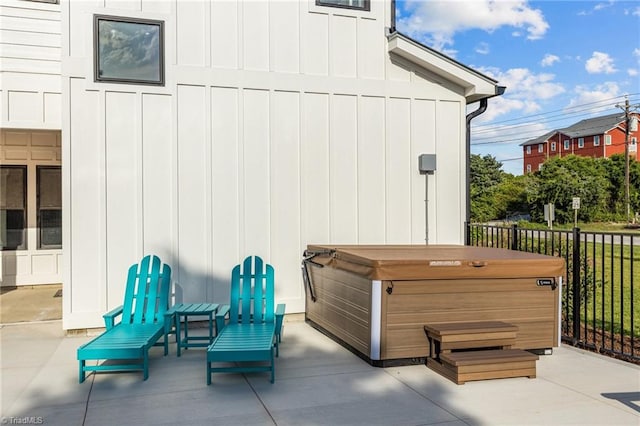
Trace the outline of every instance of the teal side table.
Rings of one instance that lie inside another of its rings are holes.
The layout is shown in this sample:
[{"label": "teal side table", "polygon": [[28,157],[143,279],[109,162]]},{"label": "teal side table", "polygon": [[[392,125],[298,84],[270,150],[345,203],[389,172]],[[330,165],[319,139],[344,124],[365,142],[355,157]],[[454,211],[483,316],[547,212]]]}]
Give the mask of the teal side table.
[{"label": "teal side table", "polygon": [[[177,356],[181,357],[181,349],[186,349],[190,347],[206,347],[213,343],[215,323],[214,317],[220,304],[210,303],[181,303],[174,306],[164,314],[170,319],[171,317],[175,318],[175,326],[177,346]],[[188,316],[206,316],[208,320],[208,336],[189,336],[188,327]],[[184,330],[181,329],[181,324],[183,318],[184,320]]]}]

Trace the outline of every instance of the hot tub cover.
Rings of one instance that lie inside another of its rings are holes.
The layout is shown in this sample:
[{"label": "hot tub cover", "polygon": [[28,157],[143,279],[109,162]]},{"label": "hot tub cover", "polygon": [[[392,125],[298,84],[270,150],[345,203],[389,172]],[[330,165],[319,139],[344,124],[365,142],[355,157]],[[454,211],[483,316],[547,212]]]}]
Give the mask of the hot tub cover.
[{"label": "hot tub cover", "polygon": [[318,253],[312,260],[326,266],[354,273],[372,280],[406,280],[470,278],[506,278],[513,277],[514,267],[520,277],[540,277],[541,268],[544,264],[544,276],[556,277],[564,275],[564,260],[557,257],[503,249],[453,245],[308,245],[307,254]]}]

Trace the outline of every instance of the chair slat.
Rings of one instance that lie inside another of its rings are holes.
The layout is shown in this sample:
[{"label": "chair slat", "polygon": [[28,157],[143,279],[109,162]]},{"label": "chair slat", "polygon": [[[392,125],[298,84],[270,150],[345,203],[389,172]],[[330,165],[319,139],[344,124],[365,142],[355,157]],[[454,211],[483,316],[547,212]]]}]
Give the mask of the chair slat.
[{"label": "chair slat", "polygon": [[158,305],[155,312],[155,321],[159,323],[164,321],[164,316],[165,312],[169,309],[170,305],[169,297],[171,288],[171,269],[169,265],[165,264],[162,269],[162,272],[159,279],[160,281],[160,292],[158,296]]},{"label": "chair slat", "polygon": [[145,310],[146,298],[149,286],[150,268],[151,259],[150,256],[145,256],[140,263],[140,268],[137,283],[137,287],[135,291],[135,300],[132,315],[133,313],[133,324],[141,324],[143,321]]},{"label": "chair slat", "polygon": [[266,269],[265,286],[266,291],[264,303],[264,313],[263,322],[274,322],[274,303],[275,305],[274,296],[274,269],[271,265],[267,265]]},{"label": "chair slat", "polygon": [[240,272],[241,270],[241,265],[236,265],[232,271],[231,293],[230,304],[229,319],[229,323],[232,324],[238,323],[238,318],[240,306],[241,282]]},{"label": "chair slat", "polygon": [[266,277],[264,273],[264,266],[261,258],[255,256],[255,264],[253,286],[254,289],[252,302],[253,306],[253,322],[259,323],[264,321],[264,282]]},{"label": "chair slat", "polygon": [[123,308],[123,313],[121,321],[122,323],[129,324],[131,323],[133,319],[131,313],[133,310],[138,273],[138,269],[139,265],[135,264],[129,268],[127,276],[127,282],[125,290]]},{"label": "chair slat", "polygon": [[161,293],[161,289],[162,283],[160,279],[160,262],[159,258],[155,257],[152,260],[150,267],[148,290],[145,295],[146,300],[145,307],[144,320],[148,322],[155,322],[156,317],[155,315],[158,308],[160,308],[158,302],[158,297]]},{"label": "chair slat", "polygon": [[243,269],[241,276],[241,298],[242,322],[246,322],[248,318],[251,318],[252,310],[252,279],[255,273],[254,270],[254,257],[248,257],[244,260]]}]

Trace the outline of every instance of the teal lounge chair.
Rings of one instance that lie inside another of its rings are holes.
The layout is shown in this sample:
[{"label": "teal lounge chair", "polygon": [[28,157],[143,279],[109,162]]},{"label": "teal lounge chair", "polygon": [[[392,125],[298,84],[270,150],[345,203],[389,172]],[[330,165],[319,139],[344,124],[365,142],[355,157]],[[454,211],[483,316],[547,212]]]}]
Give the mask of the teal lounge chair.
[{"label": "teal lounge chair", "polygon": [[[106,331],[77,349],[77,357],[79,364],[79,382],[83,383],[87,371],[118,371],[143,370],[144,381],[148,378],[149,349],[164,335],[164,355],[168,355],[168,335],[165,329],[165,313],[168,308],[171,282],[171,269],[167,264],[161,265],[159,257],[150,255],[143,258],[139,265],[134,263],[129,269],[123,305],[118,307],[104,315]],[[96,365],[86,365],[87,360],[109,360],[109,362]],[[116,323],[116,317],[120,317],[120,321]]]},{"label": "teal lounge chair", "polygon": [[[218,334],[207,350],[207,384],[211,385],[211,375],[215,372],[246,372],[271,371],[271,383],[274,383],[275,375],[274,354],[277,358],[282,334],[282,325],[285,309],[285,304],[278,304],[274,311],[274,268],[270,265],[265,265],[260,257],[250,256],[245,259],[243,264],[235,266],[232,272],[231,291],[231,303],[220,308],[216,316]],[[233,363],[234,366],[213,367],[211,363]],[[227,323],[226,318],[228,313],[229,318]]]}]

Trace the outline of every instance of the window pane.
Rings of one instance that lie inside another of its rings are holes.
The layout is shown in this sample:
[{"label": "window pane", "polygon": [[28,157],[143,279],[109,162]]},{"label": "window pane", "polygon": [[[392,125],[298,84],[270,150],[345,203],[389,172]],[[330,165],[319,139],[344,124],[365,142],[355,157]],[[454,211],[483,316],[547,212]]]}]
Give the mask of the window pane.
[{"label": "window pane", "polygon": [[95,71],[95,81],[106,81],[164,85],[163,69],[164,64],[163,51],[163,23],[158,21],[102,16],[94,16],[95,22]]},{"label": "window pane", "polygon": [[357,9],[370,10],[369,0],[316,0],[316,4],[322,6],[337,7]]},{"label": "window pane", "polygon": [[26,177],[26,166],[0,166],[0,250],[8,250],[25,249],[26,247]]},{"label": "window pane", "polygon": [[61,169],[58,167],[53,168],[47,167],[39,167],[38,169],[39,177],[38,175],[39,195],[39,208],[61,208]]},{"label": "window pane", "polygon": [[62,210],[42,210],[40,213],[40,248],[62,248]]},{"label": "window pane", "polygon": [[61,167],[37,167],[37,174],[38,219],[38,237],[39,235],[38,248],[62,248],[62,220]]}]

